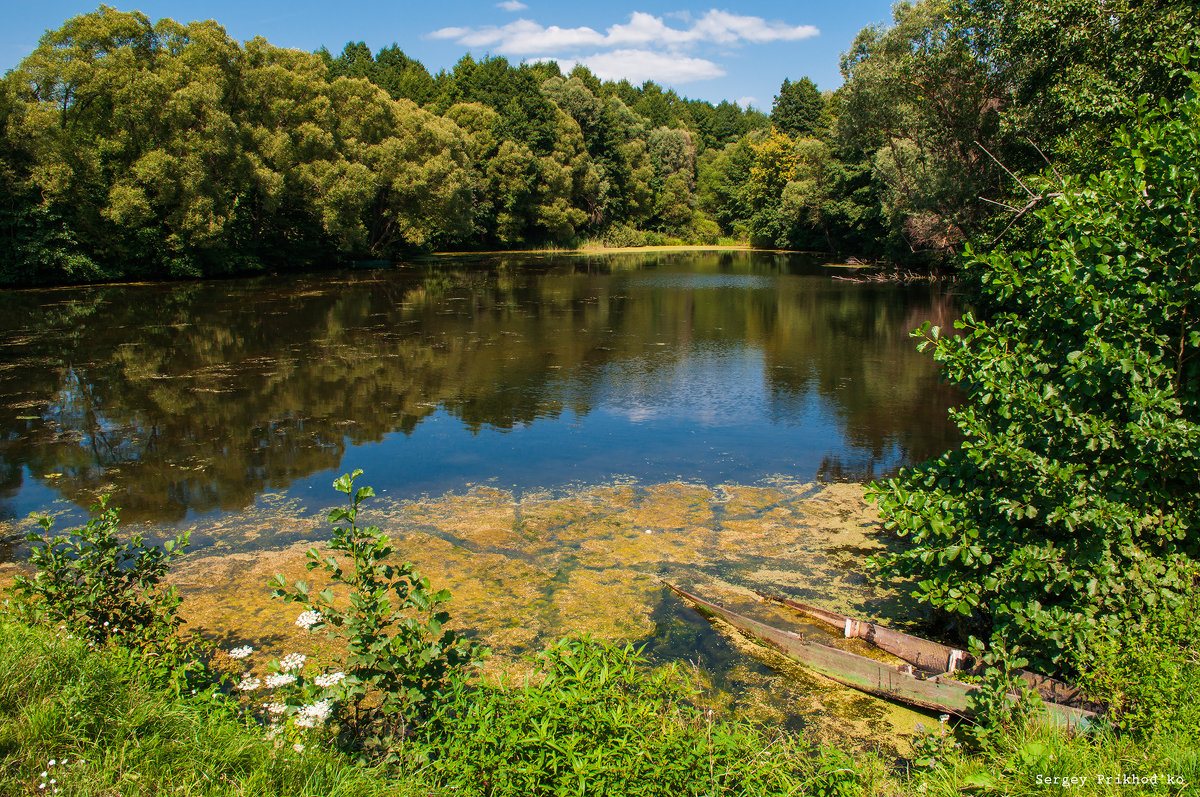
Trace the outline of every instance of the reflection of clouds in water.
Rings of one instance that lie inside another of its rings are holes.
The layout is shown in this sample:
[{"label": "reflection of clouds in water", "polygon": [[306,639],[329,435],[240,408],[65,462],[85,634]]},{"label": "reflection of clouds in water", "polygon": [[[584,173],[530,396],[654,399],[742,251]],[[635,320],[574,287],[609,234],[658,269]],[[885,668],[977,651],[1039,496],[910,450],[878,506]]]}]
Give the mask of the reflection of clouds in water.
[{"label": "reflection of clouds in water", "polygon": [[636,275],[629,280],[629,287],[641,289],[692,290],[734,289],[739,290],[770,290],[776,286],[778,278],[773,276],[745,274],[685,274],[643,273]]},{"label": "reflection of clouds in water", "polygon": [[657,417],[661,414],[661,407],[642,405],[628,408],[609,408],[610,413],[616,415],[624,415],[631,423],[639,423],[651,420]]},{"label": "reflection of clouds in water", "polygon": [[41,302],[0,300],[0,317],[13,320],[14,366],[0,373],[0,437],[8,435],[0,454],[1,512],[23,515],[62,496],[86,506],[97,491],[113,492],[129,517],[178,521],[191,515],[237,513],[267,487],[305,496],[343,470],[365,467],[379,489],[412,496],[492,480],[523,488],[604,479],[617,472],[647,478],[753,479],[778,471],[810,478],[836,460],[844,468],[900,464],[901,452],[938,453],[946,448],[945,398],[936,391],[936,365],[915,351],[907,334],[916,315],[947,316],[954,304],[934,290],[840,283],[793,267],[793,260],[746,253],[576,259],[541,270],[445,268],[430,277],[402,270],[332,278],[328,276],[73,290],[87,312],[62,310],[57,291]]},{"label": "reflection of clouds in water", "polygon": [[613,416],[622,417],[632,423],[643,423],[657,419],[684,420],[703,427],[744,425],[760,415],[765,399],[762,371],[764,362],[761,353],[750,347],[730,346],[718,351],[712,348],[690,347],[672,356],[670,350],[652,358],[644,357],[610,363],[602,371],[599,383],[594,386],[598,406]]}]

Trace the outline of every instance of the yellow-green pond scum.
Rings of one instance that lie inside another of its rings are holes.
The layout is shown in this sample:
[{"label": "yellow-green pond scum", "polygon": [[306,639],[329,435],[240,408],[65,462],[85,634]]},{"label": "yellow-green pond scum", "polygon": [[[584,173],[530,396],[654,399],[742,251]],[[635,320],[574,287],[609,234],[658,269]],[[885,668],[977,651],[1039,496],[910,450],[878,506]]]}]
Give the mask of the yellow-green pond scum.
[{"label": "yellow-green pond scum", "polygon": [[[811,485],[780,478],[749,485],[615,482],[563,490],[517,494],[488,486],[417,500],[370,499],[359,522],[378,525],[392,537],[398,556],[413,562],[434,587],[451,589],[451,626],[492,647],[481,676],[521,678],[532,670],[527,656],[555,637],[575,632],[642,645],[655,661],[677,661],[694,675],[711,707],[773,726],[804,729],[810,740],[903,755],[917,722],[931,723],[928,716],[847,688],[812,673],[726,627],[712,626],[662,586],[663,578],[824,643],[882,657],[863,642],[841,640],[829,630],[756,600],[751,590],[759,589],[898,625],[911,609],[898,585],[885,587],[867,580],[863,559],[888,543],[860,484]],[[321,587],[320,571],[305,572],[306,551],[328,539],[327,509],[303,508],[299,502],[268,494],[251,509],[194,524],[191,531],[204,545],[177,561],[169,580],[181,589],[188,626],[227,648],[247,644],[270,656],[302,651],[322,658],[334,655],[324,637],[307,633],[293,624],[299,608],[271,599],[266,583],[276,573]],[[9,581],[17,565],[0,565],[0,577]]]}]

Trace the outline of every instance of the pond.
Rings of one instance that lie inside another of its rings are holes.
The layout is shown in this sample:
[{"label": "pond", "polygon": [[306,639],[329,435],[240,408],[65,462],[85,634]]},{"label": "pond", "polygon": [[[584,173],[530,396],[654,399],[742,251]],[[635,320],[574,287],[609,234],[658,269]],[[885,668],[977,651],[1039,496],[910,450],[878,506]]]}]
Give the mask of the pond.
[{"label": "pond", "polygon": [[[793,595],[825,590],[829,603],[869,611],[885,592],[863,585],[858,554],[880,544],[863,536],[872,522],[855,491],[836,486],[869,480],[940,453],[957,441],[945,412],[956,399],[907,333],[927,320],[947,327],[958,313],[956,300],[938,286],[855,282],[803,255],[705,251],[600,256],[546,255],[445,258],[388,269],[171,284],[106,286],[0,293],[0,535],[20,531],[33,510],[63,515],[59,528],[78,521],[98,493],[111,493],[124,518],[154,536],[191,528],[194,549],[178,577],[184,589],[207,590],[200,626],[232,640],[250,633],[216,611],[275,618],[276,605],[247,607],[245,593],[255,578],[302,564],[303,549],[322,538],[320,514],[337,500],[329,485],[338,474],[361,467],[380,497],[374,509],[406,553],[460,597],[456,617],[502,651],[525,652],[556,633],[581,628],[645,643],[664,658],[731,657],[703,623],[662,595],[658,576],[703,574],[726,583],[788,587]],[[730,665],[713,669],[722,684],[737,681]],[[20,549],[10,543],[0,560],[20,559]]]}]

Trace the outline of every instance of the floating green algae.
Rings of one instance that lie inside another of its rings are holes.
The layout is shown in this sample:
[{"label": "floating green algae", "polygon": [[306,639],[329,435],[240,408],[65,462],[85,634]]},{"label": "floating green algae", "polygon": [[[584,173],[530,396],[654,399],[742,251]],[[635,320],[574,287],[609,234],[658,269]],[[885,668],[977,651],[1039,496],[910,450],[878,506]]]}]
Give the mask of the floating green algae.
[{"label": "floating green algae", "polygon": [[[491,646],[494,654],[484,667],[485,674],[523,675],[531,670],[526,657],[557,636],[576,632],[644,646],[654,662],[676,662],[693,669],[711,707],[768,724],[805,729],[812,739],[838,740],[896,755],[922,715],[836,684],[714,622],[710,623],[663,586],[662,579],[678,582],[740,610],[854,652],[877,655],[858,640],[847,641],[783,608],[762,603],[750,590],[789,596],[855,615],[896,623],[906,606],[901,593],[866,581],[862,558],[884,547],[877,516],[862,498],[862,485],[835,484],[822,487],[776,479],[755,485],[615,482],[518,495],[488,486],[417,500],[371,499],[359,521],[378,525],[391,535],[399,556],[411,561],[436,586],[452,590],[452,626]],[[184,613],[191,627],[227,646],[248,644],[275,656],[298,650],[323,656],[333,654],[323,637],[313,637],[293,625],[298,608],[271,599],[265,582],[277,573],[322,587],[321,571],[306,572],[304,552],[328,539],[327,509],[305,508],[300,502],[268,495],[248,511],[193,524],[192,536],[203,540],[203,549],[180,560],[170,576],[185,598]]]}]

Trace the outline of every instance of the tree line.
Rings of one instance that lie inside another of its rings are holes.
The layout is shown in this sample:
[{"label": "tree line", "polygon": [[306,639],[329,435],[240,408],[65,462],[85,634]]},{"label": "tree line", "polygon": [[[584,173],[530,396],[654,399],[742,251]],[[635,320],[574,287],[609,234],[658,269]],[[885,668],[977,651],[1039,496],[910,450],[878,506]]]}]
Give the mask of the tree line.
[{"label": "tree line", "polygon": [[349,43],[338,56],[276,48],[260,37],[239,44],[214,21],[184,24],[102,6],[45,34],[36,50],[0,81],[0,282],[11,285],[214,275],[395,258],[416,250],[574,245],[589,239],[615,245],[738,240],[766,247],[828,250],[843,256],[937,261],[972,240],[995,237],[1021,206],[1018,177],[1051,166],[1085,172],[1102,166],[1107,131],[1134,112],[1133,98],[1146,93],[1169,100],[1181,96],[1187,84],[1157,55],[1194,39],[1193,12],[1176,0],[1098,5],[1080,0],[926,0],[897,6],[893,25],[864,28],[842,60],[843,88],[822,94],[808,78],[784,81],[770,113],[684,98],[655,84],[602,81],[581,65],[564,74],[556,63],[512,64],[502,57],[470,57],[435,75],[393,45],[373,54],[364,43]]}]

